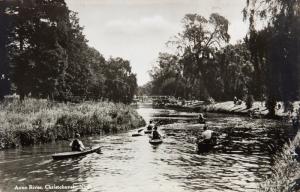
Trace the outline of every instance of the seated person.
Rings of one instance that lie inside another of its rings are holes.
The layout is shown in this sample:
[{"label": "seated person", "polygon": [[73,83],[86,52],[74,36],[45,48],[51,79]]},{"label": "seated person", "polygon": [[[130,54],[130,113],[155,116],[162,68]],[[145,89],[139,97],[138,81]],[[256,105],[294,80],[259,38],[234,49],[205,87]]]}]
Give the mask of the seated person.
[{"label": "seated person", "polygon": [[214,131],[210,130],[208,130],[208,126],[206,124],[203,128],[204,131],[201,133],[201,137],[204,143],[211,144],[215,144],[216,142],[216,133],[215,135]]},{"label": "seated person", "polygon": [[147,130],[152,130],[155,126],[155,125],[151,119],[149,122],[149,125],[147,126]]},{"label": "seated person", "polygon": [[201,123],[205,123],[205,118],[203,114],[201,113],[200,113],[198,118],[198,122]]},{"label": "seated person", "polygon": [[82,142],[82,141],[79,140],[80,136],[80,134],[76,133],[75,135],[75,139],[71,142],[69,146],[71,147],[72,151],[83,151],[85,148]]},{"label": "seated person", "polygon": [[157,126],[155,126],[153,131],[152,134],[152,139],[160,139],[161,137],[162,136],[158,133],[157,128]]}]

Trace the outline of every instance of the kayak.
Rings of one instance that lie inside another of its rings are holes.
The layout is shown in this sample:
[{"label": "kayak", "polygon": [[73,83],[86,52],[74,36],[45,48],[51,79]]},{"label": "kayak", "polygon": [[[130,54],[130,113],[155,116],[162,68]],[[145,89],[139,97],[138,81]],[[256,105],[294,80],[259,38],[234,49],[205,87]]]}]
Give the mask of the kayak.
[{"label": "kayak", "polygon": [[101,152],[101,147],[99,146],[97,147],[93,147],[95,148],[88,149],[84,151],[78,151],[66,152],[53,154],[52,157],[55,160],[57,160],[69,158],[77,157],[85,155],[96,152]]},{"label": "kayak", "polygon": [[142,136],[143,135],[139,133],[136,133],[132,134],[132,137]]},{"label": "kayak", "polygon": [[163,142],[162,139],[150,139],[149,142],[150,144],[155,145],[161,144]]},{"label": "kayak", "polygon": [[197,145],[197,153],[207,153],[213,150],[215,145],[211,144],[199,143]]},{"label": "kayak", "polygon": [[214,149],[217,144],[217,140],[218,139],[214,138],[208,141],[204,141],[204,140],[198,143],[197,144],[197,152],[200,153],[206,153],[211,151],[214,150]]}]

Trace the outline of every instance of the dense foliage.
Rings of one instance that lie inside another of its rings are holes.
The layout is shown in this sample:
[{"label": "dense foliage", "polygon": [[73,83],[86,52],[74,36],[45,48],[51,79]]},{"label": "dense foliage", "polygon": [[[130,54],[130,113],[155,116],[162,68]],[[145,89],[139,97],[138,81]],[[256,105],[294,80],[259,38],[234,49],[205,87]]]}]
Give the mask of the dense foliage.
[{"label": "dense foliage", "polygon": [[[0,28],[5,30],[1,34],[0,44],[1,53],[5,53],[1,57],[1,67],[6,78],[0,82],[9,81],[12,83],[11,89],[20,95],[21,99],[29,95],[38,98],[47,98],[64,101],[75,101],[91,99],[95,100],[104,99],[108,99],[117,102],[122,102],[126,103],[130,102],[137,87],[135,75],[131,71],[130,62],[119,58],[111,58],[107,60],[96,50],[88,46],[87,41],[83,33],[83,29],[80,25],[76,14],[68,9],[64,0],[24,0],[0,1],[1,13],[1,18],[4,22]],[[1,91],[2,96],[5,91]]]},{"label": "dense foliage", "polygon": [[[245,8],[243,11],[245,18],[250,19],[249,31],[243,40],[233,45],[229,43],[228,27],[229,23],[226,18],[215,13],[207,19],[197,14],[187,14],[183,20],[183,29],[172,43],[176,46],[176,53],[160,53],[157,64],[151,72],[152,79],[151,86],[151,94],[169,95],[191,99],[194,98],[205,100],[212,98],[216,100],[224,100],[233,99],[234,96],[246,100],[267,100],[266,104],[269,110],[270,114],[274,116],[276,101],[284,101],[286,109],[290,104],[290,102],[299,99],[300,91],[300,67],[299,63],[300,27],[300,2],[296,0],[287,1],[283,0],[248,0]],[[255,28],[256,18],[260,18],[267,25],[259,30]]]},{"label": "dense foliage", "polygon": [[[254,0],[248,0],[244,13],[245,18],[249,18],[250,23],[249,42],[251,52],[254,59],[264,66],[265,76],[266,95],[268,100],[268,107],[271,114],[274,114],[274,109],[276,101],[280,100],[284,101],[285,107],[288,108],[290,102],[299,99],[300,89],[300,59],[299,61],[300,51],[300,1],[296,0],[262,0],[258,2]],[[268,24],[261,30],[255,30],[255,22],[259,19],[266,22]]]},{"label": "dense foliage", "polygon": [[160,53],[158,60],[158,65],[154,67],[151,72],[152,80],[152,94],[172,95],[176,97],[204,99],[205,100],[212,98],[219,100],[226,100],[231,99],[235,96],[242,98],[251,90],[251,84],[253,84],[254,66],[250,59],[251,56],[246,44],[247,43],[241,42],[235,45],[228,44],[229,39],[228,30],[229,23],[226,18],[217,14],[212,14],[208,19],[196,14],[188,14],[183,18],[184,29],[177,37],[176,41],[170,42],[177,46],[177,54]]}]

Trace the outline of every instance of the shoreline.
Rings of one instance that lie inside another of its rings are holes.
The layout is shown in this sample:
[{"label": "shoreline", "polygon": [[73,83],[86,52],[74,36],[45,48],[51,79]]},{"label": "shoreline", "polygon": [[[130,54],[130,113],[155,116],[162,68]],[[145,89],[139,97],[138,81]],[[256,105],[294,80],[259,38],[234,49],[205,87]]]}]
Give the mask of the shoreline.
[{"label": "shoreline", "polygon": [[[245,102],[243,102],[239,105],[235,105],[232,101],[227,101],[223,102],[218,102],[210,104],[202,104],[204,103],[191,105],[181,106],[183,105],[166,106],[166,108],[168,108],[187,111],[215,113],[232,114],[244,116],[250,116],[251,111],[253,113],[251,114],[253,118],[259,118],[280,119],[285,119],[289,116],[288,112],[285,112],[283,107],[282,107],[279,109],[275,109],[275,116],[272,117],[268,116],[268,110],[265,106],[265,102],[256,101],[250,109],[247,109]],[[300,102],[298,101],[293,104],[295,110],[299,106]],[[278,102],[276,103],[282,106],[284,106],[282,102]]]}]

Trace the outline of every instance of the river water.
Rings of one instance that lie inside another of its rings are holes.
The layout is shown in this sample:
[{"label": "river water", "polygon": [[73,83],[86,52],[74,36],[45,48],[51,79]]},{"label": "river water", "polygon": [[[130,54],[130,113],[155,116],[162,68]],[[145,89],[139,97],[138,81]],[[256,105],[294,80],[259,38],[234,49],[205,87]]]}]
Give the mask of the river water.
[{"label": "river water", "polygon": [[149,144],[149,139],[147,135],[136,137],[131,136],[138,129],[123,133],[85,138],[84,143],[88,146],[101,145],[103,154],[94,153],[80,158],[54,161],[51,157],[52,153],[68,151],[68,142],[64,141],[15,149],[0,151],[0,191],[6,192],[15,191],[79,191],[112,192],[154,192],[232,191],[256,191],[263,178],[269,174],[274,154],[294,133],[289,126],[275,120],[255,119],[231,115],[207,114],[207,123],[210,129],[217,131],[221,135],[219,140],[221,144],[218,150],[205,154],[196,154],[193,138],[202,131],[202,126],[195,121],[197,114],[163,109],[154,109],[145,105],[137,109],[147,122],[152,119],[159,123],[159,132],[165,136],[163,144],[155,147]]}]

